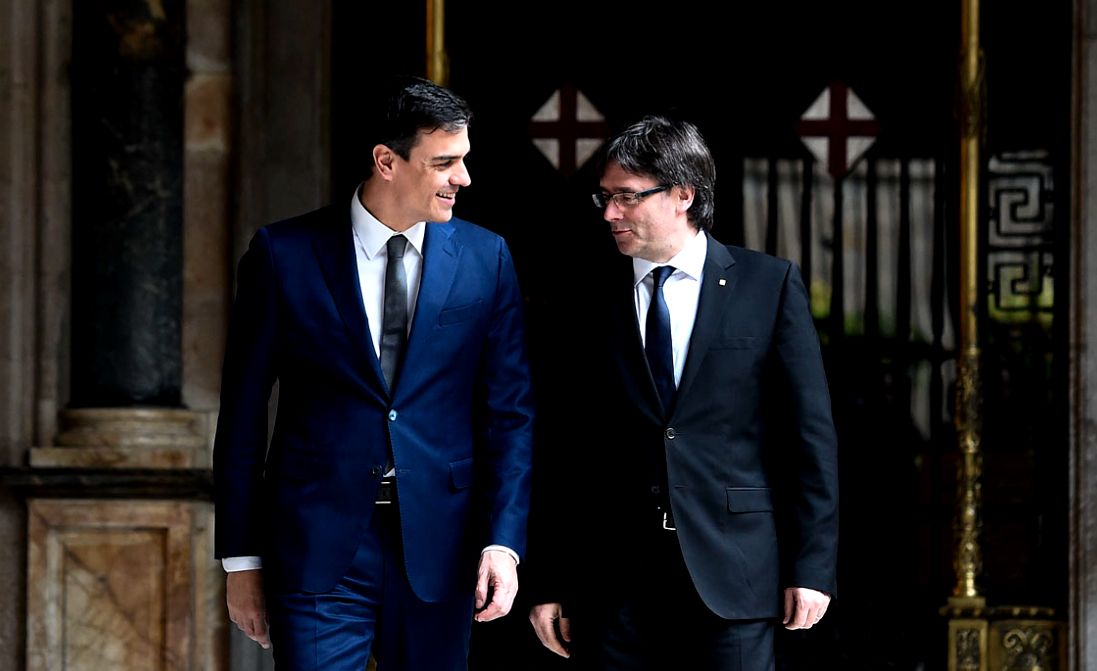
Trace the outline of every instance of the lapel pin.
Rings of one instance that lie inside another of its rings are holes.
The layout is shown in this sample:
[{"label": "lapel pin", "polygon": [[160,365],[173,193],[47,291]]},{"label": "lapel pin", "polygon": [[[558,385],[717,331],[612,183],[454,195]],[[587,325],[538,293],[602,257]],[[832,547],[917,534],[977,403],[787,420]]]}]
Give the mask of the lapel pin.
[{"label": "lapel pin", "polygon": [[721,279],[718,280],[718,284],[721,286],[725,286],[726,284],[726,279],[721,278]]}]

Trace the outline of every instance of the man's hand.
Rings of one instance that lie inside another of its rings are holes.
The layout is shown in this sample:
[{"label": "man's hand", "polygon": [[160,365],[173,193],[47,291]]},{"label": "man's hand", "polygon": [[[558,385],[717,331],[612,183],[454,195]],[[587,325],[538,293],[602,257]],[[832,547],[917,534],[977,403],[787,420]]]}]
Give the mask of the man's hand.
[{"label": "man's hand", "polygon": [[255,641],[265,649],[271,648],[262,583],[261,569],[228,572],[226,582],[226,597],[230,620],[251,639]]},{"label": "man's hand", "polygon": [[515,560],[505,552],[497,550],[489,550],[482,553],[479,564],[475,595],[476,621],[483,622],[494,620],[507,614],[511,608],[518,589],[518,582]]},{"label": "man's hand", "polygon": [[831,597],[821,592],[812,589],[799,587],[785,588],[784,595],[784,618],[782,622],[786,629],[792,630],[801,629],[809,629],[822,619],[831,601]]},{"label": "man's hand", "polygon": [[536,634],[544,646],[553,652],[563,657],[571,657],[567,646],[571,641],[570,622],[569,618],[563,617],[561,603],[549,603],[533,606],[530,611],[529,618]]}]

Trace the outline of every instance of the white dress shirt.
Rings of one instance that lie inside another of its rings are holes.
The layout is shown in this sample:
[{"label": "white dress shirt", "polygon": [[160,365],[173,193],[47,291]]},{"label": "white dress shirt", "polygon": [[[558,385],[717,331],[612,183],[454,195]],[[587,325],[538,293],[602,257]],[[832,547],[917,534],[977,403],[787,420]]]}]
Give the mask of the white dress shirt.
[{"label": "white dress shirt", "polygon": [[[384,225],[364,207],[356,190],[351,202],[351,217],[357,266],[361,292],[375,355],[379,358],[384,307],[385,273],[387,262],[387,242],[394,235],[401,234]],[[426,222],[418,222],[402,233],[409,241],[403,258],[408,288],[408,330],[410,335],[421,278]],[[256,556],[226,557],[222,561],[224,569],[228,572],[261,568],[261,558]],[[505,546],[491,545],[482,551],[499,550],[506,552],[518,563],[518,554]]]},{"label": "white dress shirt", "polygon": [[[375,354],[379,359],[384,307],[385,274],[387,263],[387,243],[392,236],[400,234],[381,223],[363,206],[356,192],[351,204],[351,219],[355,242],[355,251],[361,292]],[[409,243],[405,251],[403,262],[406,274],[408,291],[408,333],[411,329],[420,284],[426,223],[420,221],[402,233]]]},{"label": "white dress shirt", "polygon": [[680,252],[663,265],[633,257],[634,285],[634,301],[642,342],[646,345],[646,321],[653,291],[652,269],[666,265],[676,268],[663,285],[663,291],[670,317],[674,380],[676,387],[680,384],[689,347],[689,343],[695,323],[705,261],[707,256],[707,236],[699,230],[686,244]]}]

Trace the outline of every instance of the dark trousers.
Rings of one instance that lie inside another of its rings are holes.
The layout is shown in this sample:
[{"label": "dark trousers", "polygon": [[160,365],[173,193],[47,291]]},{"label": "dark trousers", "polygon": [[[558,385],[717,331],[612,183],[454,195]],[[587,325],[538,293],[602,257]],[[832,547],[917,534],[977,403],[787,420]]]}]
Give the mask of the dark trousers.
[{"label": "dark trousers", "polygon": [[[612,565],[615,560],[634,564],[622,588],[610,590],[608,596],[593,595],[593,605],[583,606],[572,615],[573,638],[572,657],[577,667],[586,671],[769,671],[774,669],[774,620],[726,620],[714,614],[701,600],[688,573],[675,534],[653,526],[649,545],[650,551],[646,557],[622,557],[611,559],[607,571],[626,570]],[[586,589],[597,590],[599,586],[593,582]]]},{"label": "dark trousers", "polygon": [[405,573],[397,514],[394,505],[378,508],[347,572],[330,592],[319,594],[268,590],[267,599],[270,630],[276,667],[281,671],[364,671],[371,651],[377,660],[380,671],[466,671],[473,604],[472,595],[474,575],[469,575],[469,596],[443,602],[427,603],[419,600],[412,591]]}]

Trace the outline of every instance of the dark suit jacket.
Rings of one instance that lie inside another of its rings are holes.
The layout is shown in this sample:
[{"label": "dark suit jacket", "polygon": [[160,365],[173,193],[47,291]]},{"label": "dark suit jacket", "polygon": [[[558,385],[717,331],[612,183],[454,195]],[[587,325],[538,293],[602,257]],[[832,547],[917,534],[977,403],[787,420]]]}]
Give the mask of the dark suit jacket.
[{"label": "dark suit jacket", "polygon": [[[646,362],[634,306],[631,258],[619,257],[582,320],[592,325],[589,341],[594,355],[584,360],[568,393],[586,398],[567,407],[591,407],[594,429],[550,435],[537,457],[547,464],[535,487],[536,523],[531,547],[529,593],[535,603],[604,598],[603,587],[643,590],[645,554],[657,527],[652,487],[661,485],[652,474],[664,458],[670,499],[684,560],[702,600],[718,615],[731,619],[775,617],[781,613],[781,588],[800,585],[834,594],[837,541],[837,481],[836,440],[819,345],[799,272],[792,263],[709,239],[696,321],[681,382],[669,417],[665,417]],[[549,407],[551,425],[568,427],[557,408]]]},{"label": "dark suit jacket", "polygon": [[[499,543],[523,554],[526,542],[532,413],[519,290],[509,252],[502,238],[462,220],[427,224],[420,287],[406,352],[395,390],[388,390],[372,345],[367,324],[356,264],[349,207],[333,206],[259,229],[241,262],[223,374],[221,408],[214,452],[217,557],[262,555],[266,577],[287,590],[328,591],[347,570],[370,518],[390,442],[396,463],[401,526],[407,575],[415,594],[429,602],[472,590],[480,548]],[[266,407],[273,381],[279,380],[278,412],[268,453]]]}]

